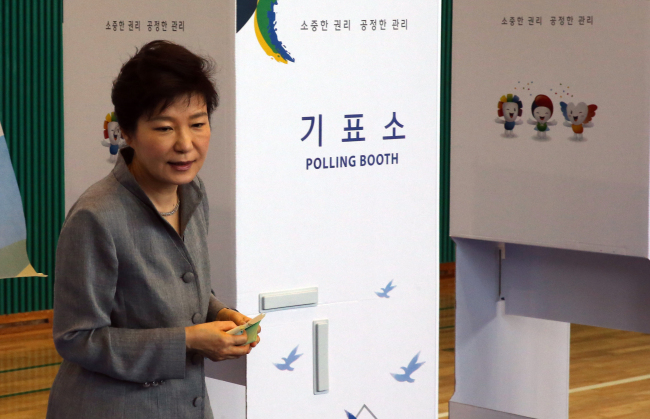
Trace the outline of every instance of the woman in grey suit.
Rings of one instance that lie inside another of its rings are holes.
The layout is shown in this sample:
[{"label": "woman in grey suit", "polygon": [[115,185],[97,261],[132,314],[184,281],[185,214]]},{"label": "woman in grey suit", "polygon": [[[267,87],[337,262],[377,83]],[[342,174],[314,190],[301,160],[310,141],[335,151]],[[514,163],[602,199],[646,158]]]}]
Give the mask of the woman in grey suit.
[{"label": "woman in grey suit", "polygon": [[210,62],[173,43],[156,40],[142,47],[122,68],[113,86],[112,99],[120,126],[129,147],[121,149],[113,172],[85,192],[69,212],[60,235],[57,251],[54,297],[54,338],[57,350],[64,359],[51,390],[47,417],[52,419],[183,418],[213,418],[205,384],[204,357],[217,361],[245,356],[259,341],[246,346],[246,335],[232,336],[224,332],[250,319],[221,303],[211,292],[206,236],[208,229],[208,204],[203,184],[197,174],[205,159],[210,139],[209,117],[218,104],[218,96],[211,78],[213,67]]}]

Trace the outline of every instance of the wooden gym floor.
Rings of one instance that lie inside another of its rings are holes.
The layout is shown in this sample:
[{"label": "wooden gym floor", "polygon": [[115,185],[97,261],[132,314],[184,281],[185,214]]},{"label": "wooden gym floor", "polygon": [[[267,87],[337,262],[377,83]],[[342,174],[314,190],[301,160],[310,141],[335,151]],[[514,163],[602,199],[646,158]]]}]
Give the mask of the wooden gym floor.
[{"label": "wooden gym floor", "polygon": [[[570,419],[650,418],[650,335],[583,326],[573,325],[571,331]],[[61,361],[54,348],[50,329],[11,333],[5,328],[0,335],[0,419],[21,419],[44,418],[51,384]],[[454,385],[454,277],[441,279],[440,354],[440,370],[439,417],[448,417],[448,401],[453,393]]]}]

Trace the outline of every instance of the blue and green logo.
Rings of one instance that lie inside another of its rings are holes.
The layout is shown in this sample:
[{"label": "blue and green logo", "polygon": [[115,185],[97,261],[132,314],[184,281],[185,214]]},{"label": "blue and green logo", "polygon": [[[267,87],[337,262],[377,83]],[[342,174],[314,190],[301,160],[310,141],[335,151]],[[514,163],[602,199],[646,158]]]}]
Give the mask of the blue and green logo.
[{"label": "blue and green logo", "polygon": [[254,13],[255,32],[259,43],[262,48],[266,53],[277,61],[286,64],[289,62],[295,62],[295,60],[289,53],[286,48],[278,38],[276,27],[276,15],[275,8],[278,4],[278,0],[238,0],[238,5],[237,15],[238,23],[237,31],[239,31],[247,22]]}]

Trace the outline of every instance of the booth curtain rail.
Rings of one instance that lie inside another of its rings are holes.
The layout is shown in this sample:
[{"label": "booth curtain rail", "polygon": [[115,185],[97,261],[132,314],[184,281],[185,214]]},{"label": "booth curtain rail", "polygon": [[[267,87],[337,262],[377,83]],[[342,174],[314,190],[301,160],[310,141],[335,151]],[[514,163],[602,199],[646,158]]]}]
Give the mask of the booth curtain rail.
[{"label": "booth curtain rail", "polygon": [[22,198],[27,228],[27,250],[32,264],[37,271],[47,274],[48,278],[20,278],[0,279],[0,315],[48,309],[52,308],[55,251],[57,240],[64,216],[63,104],[62,61],[62,0],[0,0],[0,118],[7,142]]}]

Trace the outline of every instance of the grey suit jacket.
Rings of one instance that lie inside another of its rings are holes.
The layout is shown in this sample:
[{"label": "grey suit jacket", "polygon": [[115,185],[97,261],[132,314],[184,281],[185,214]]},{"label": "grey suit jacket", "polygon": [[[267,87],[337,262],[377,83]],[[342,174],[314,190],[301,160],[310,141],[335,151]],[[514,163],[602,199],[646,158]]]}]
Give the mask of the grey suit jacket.
[{"label": "grey suit jacket", "polygon": [[132,157],[133,149],[127,148],[119,152],[118,160],[111,174],[89,188],[71,209],[62,228],[57,249],[54,294],[54,339],[57,350],[64,360],[51,389],[47,419],[190,418],[213,418],[205,386],[203,357],[186,352],[184,327],[214,320],[218,311],[225,307],[211,294],[209,261],[206,238],[208,227],[208,205],[203,184],[199,178],[179,188],[181,227],[181,236],[160,215],[128,170],[127,163]]}]

